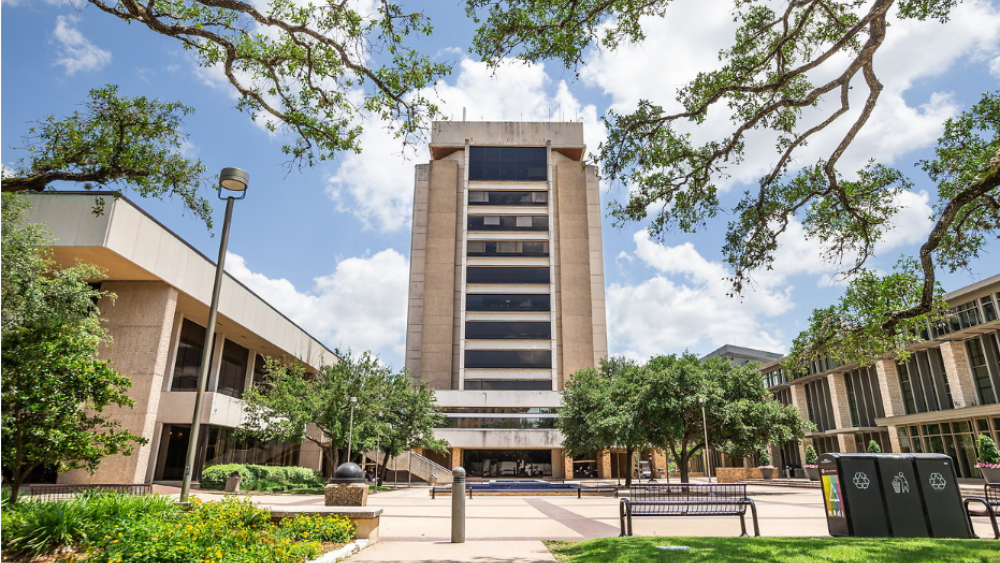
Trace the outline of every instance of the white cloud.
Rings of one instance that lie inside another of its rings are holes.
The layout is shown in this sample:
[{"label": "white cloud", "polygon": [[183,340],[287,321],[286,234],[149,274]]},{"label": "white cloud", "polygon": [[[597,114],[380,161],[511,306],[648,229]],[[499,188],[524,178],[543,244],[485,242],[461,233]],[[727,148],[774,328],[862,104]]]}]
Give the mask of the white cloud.
[{"label": "white cloud", "polygon": [[[1000,75],[1000,7],[983,0],[973,0],[954,7],[949,23],[909,20],[892,22],[885,43],[875,58],[876,71],[885,86],[873,115],[841,160],[840,169],[850,175],[871,158],[891,164],[909,151],[931,145],[941,131],[943,121],[960,110],[947,92],[933,92],[923,99],[908,98],[912,85],[944,73],[963,61],[985,61],[994,75]],[[669,111],[681,109],[675,98],[677,89],[695,78],[697,72],[720,67],[716,54],[730,42],[736,25],[730,15],[730,0],[676,0],[663,18],[646,18],[642,23],[647,39],[638,44],[622,46],[614,53],[596,49],[589,52],[581,76],[586,83],[597,87],[612,97],[612,109],[629,112],[641,98],[664,106]],[[810,164],[822,156],[828,156],[859,114],[867,94],[862,78],[858,77],[851,93],[851,111],[829,130],[815,136],[795,161],[799,165]],[[720,184],[726,188],[738,182],[755,182],[777,161],[773,134],[756,132],[748,138],[745,162]],[[722,107],[709,114],[707,121],[695,128],[680,124],[679,128],[691,133],[698,143],[730,132],[729,109]],[[811,77],[818,83],[840,73],[847,58],[840,55],[823,64]],[[833,98],[804,114],[801,122],[807,127],[822,120],[839,102]]]},{"label": "white cloud", "polygon": [[[458,73],[452,84],[441,82],[434,91],[425,91],[425,95],[437,99],[442,116],[452,120],[461,120],[464,111],[469,121],[533,121],[580,120],[584,122],[585,141],[591,149],[596,148],[604,134],[594,105],[584,105],[575,98],[564,81],[552,84],[541,65],[507,64],[492,73],[485,64],[465,58],[457,66]],[[348,153],[340,156],[340,167],[329,177],[327,192],[337,204],[340,211],[352,213],[363,222],[366,228],[382,232],[400,231],[409,227],[412,210],[413,181],[414,165],[429,159],[426,147],[421,144],[415,149],[403,150],[402,141],[393,137],[392,132],[374,119],[369,118],[361,138],[362,154]]]},{"label": "white cloud", "polygon": [[794,307],[791,297],[792,287],[786,283],[761,284],[741,299],[728,297],[727,270],[721,263],[707,261],[690,242],[668,248],[650,240],[645,231],[634,234],[635,255],[642,263],[656,271],[652,277],[638,283],[612,283],[607,290],[608,321],[611,352],[638,359],[644,359],[657,354],[681,352],[687,349],[704,352],[727,343],[776,351],[784,350],[784,334],[775,324],[767,322],[767,318],[781,315]]},{"label": "white cloud", "polygon": [[81,18],[74,16],[58,16],[53,36],[59,45],[58,52],[58,57],[55,64],[65,67],[67,75],[72,75],[81,71],[99,70],[109,64],[112,59],[111,53],[96,46],[83,36],[74,26]]},{"label": "white cloud", "polygon": [[338,263],[333,273],[314,279],[314,287],[303,293],[286,279],[271,279],[263,274],[252,272],[242,257],[231,253],[227,254],[227,271],[330,348],[350,348],[357,352],[369,350],[379,354],[383,361],[401,369],[404,352],[409,269],[407,259],[393,249],[386,249],[369,257],[344,259]]}]

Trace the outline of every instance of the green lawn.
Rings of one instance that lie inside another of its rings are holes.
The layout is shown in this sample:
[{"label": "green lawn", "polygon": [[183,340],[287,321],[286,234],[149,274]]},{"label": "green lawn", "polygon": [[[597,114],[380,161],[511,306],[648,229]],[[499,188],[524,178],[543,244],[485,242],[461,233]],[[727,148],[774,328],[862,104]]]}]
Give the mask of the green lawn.
[{"label": "green lawn", "polygon": [[[575,542],[545,542],[560,563],[634,563],[657,562],[710,563],[750,562],[755,563],[906,563],[916,562],[971,563],[1000,562],[1000,541],[975,540],[873,538],[681,538],[630,537],[626,538],[609,538]],[[684,550],[664,550],[656,546],[689,546]]]}]

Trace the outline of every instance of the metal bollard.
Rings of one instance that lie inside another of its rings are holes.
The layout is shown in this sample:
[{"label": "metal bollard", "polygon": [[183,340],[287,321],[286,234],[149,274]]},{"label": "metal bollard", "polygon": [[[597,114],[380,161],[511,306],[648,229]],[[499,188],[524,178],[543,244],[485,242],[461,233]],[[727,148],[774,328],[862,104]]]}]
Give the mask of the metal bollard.
[{"label": "metal bollard", "polygon": [[452,499],[452,520],[451,543],[465,543],[465,483],[466,471],[461,467],[457,467],[453,470]]}]

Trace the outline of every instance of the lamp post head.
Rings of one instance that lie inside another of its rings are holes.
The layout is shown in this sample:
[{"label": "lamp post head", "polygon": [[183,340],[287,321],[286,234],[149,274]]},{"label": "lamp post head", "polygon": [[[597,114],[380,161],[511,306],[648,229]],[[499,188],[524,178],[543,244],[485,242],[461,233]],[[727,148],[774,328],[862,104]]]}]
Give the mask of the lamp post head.
[{"label": "lamp post head", "polygon": [[348,401],[352,404],[359,402],[358,401],[357,397],[350,397]]},{"label": "lamp post head", "polygon": [[249,182],[249,174],[240,168],[230,167],[222,169],[219,175],[219,183],[218,190],[220,198],[224,198],[222,193],[223,189],[228,191],[225,197],[231,197],[235,199],[244,199]]}]

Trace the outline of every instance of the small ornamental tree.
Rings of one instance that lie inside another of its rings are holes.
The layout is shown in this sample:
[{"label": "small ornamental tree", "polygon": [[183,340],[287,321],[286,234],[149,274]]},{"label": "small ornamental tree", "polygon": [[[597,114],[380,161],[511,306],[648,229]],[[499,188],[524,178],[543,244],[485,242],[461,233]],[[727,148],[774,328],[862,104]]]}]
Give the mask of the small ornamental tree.
[{"label": "small ornamental tree", "polygon": [[759,461],[759,468],[774,468],[771,464],[770,457],[768,452],[766,448],[761,450],[760,450],[758,455]]},{"label": "small ornamental tree", "polygon": [[112,295],[92,288],[87,282],[102,277],[96,266],[80,264],[65,269],[57,267],[48,254],[46,233],[40,226],[26,223],[27,198],[5,192],[2,197],[2,383],[2,463],[9,473],[10,503],[16,504],[22,483],[38,467],[54,467],[61,471],[76,469],[95,470],[103,458],[117,454],[130,455],[136,443],[143,444],[147,441],[125,429],[107,412],[109,407],[132,407],[133,401],[126,393],[132,382],[111,368],[109,361],[97,358],[99,346],[110,344],[110,338],[102,327],[95,303],[99,297]]},{"label": "small ornamental tree", "polygon": [[978,462],[976,465],[977,468],[985,468],[1000,469],[1000,453],[994,440],[989,436],[981,433],[978,437]]},{"label": "small ornamental tree", "polygon": [[805,451],[805,467],[816,467],[818,463],[818,455],[812,445],[807,445]]},{"label": "small ornamental tree", "polygon": [[881,454],[882,451],[878,443],[874,440],[870,440],[870,441],[867,447],[867,453],[872,454]]}]

